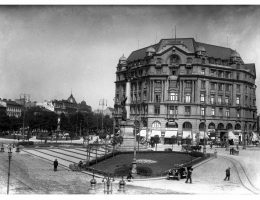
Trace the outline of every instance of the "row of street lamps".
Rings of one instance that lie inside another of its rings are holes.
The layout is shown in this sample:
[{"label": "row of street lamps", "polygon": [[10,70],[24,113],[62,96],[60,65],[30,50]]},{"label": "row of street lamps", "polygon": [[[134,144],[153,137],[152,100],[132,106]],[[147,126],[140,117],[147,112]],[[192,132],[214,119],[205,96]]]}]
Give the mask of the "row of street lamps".
[{"label": "row of street lamps", "polygon": [[[9,190],[10,176],[10,171],[11,163],[12,153],[12,149],[10,145],[8,148],[8,162],[9,160],[8,165],[8,173],[7,188],[7,194],[9,194]],[[4,148],[3,144],[2,144],[0,152],[4,152]]]}]

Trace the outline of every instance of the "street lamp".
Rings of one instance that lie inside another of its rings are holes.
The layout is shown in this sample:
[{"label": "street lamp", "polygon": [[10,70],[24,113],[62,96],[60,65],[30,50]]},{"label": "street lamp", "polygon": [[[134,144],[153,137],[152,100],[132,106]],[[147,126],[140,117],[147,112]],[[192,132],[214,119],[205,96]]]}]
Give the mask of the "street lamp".
[{"label": "street lamp", "polygon": [[8,156],[9,161],[8,170],[8,175],[7,190],[7,194],[9,194],[9,189],[10,175],[10,167],[11,163],[12,153],[11,147],[9,147]]},{"label": "street lamp", "polygon": [[246,137],[245,139],[246,135],[246,126],[244,126],[244,130],[243,139],[243,149],[246,149]]},{"label": "street lamp", "polygon": [[104,183],[104,194],[112,194],[113,188],[112,182],[113,183],[115,181],[114,176],[112,177],[111,175],[107,175],[107,176],[103,178],[102,182]]}]

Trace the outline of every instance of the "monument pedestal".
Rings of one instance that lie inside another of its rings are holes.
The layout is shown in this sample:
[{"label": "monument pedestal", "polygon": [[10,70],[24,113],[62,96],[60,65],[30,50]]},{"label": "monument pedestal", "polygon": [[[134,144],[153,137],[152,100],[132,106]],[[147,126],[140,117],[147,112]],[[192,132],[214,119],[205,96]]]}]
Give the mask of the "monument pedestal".
[{"label": "monument pedestal", "polygon": [[123,144],[122,142],[121,147],[123,146],[128,147],[134,147],[134,138],[135,140],[134,131],[134,123],[132,121],[128,120],[126,121],[122,121],[120,125],[120,131],[121,135],[123,138]]}]

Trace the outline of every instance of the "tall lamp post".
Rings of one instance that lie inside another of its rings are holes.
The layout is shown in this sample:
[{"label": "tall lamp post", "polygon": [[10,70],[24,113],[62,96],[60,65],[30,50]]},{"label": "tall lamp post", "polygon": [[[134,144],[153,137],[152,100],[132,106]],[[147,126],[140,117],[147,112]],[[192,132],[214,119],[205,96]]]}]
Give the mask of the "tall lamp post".
[{"label": "tall lamp post", "polygon": [[12,152],[11,147],[9,147],[8,156],[9,161],[8,170],[8,174],[7,189],[7,194],[9,194],[9,189],[10,175],[10,168],[11,164]]},{"label": "tall lamp post", "polygon": [[115,180],[113,179],[115,178],[110,175],[107,175],[107,176],[103,178],[102,182],[104,183],[104,194],[112,194],[113,189],[113,185],[112,184]]},{"label": "tall lamp post", "polygon": [[243,140],[243,149],[246,149],[246,137],[245,139],[246,135],[246,123],[244,126]]},{"label": "tall lamp post", "polygon": [[204,135],[203,148],[203,153],[206,154],[206,142],[205,138],[206,132],[206,111],[204,111]]}]

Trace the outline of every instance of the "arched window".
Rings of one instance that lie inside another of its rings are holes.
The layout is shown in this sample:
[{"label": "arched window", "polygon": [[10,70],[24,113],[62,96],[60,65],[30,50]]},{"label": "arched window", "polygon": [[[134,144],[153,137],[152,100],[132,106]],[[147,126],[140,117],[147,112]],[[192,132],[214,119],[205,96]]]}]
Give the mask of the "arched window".
[{"label": "arched window", "polygon": [[236,124],[235,126],[235,130],[241,130],[241,125],[240,124]]},{"label": "arched window", "polygon": [[192,129],[192,124],[189,122],[185,122],[183,125],[183,129]]},{"label": "arched window", "polygon": [[155,128],[160,128],[161,127],[161,123],[159,121],[155,121],[152,123],[152,127]]},{"label": "arched window", "polygon": [[208,127],[208,129],[215,129],[215,124],[214,123],[210,123]]},{"label": "arched window", "polygon": [[219,123],[217,129],[219,130],[223,130],[224,128],[224,124],[220,123],[220,125]]},{"label": "arched window", "polygon": [[233,125],[229,123],[227,124],[227,128],[225,129],[229,130],[233,129]]},{"label": "arched window", "polygon": [[203,122],[199,124],[199,131],[204,131],[206,127],[205,123]]}]

